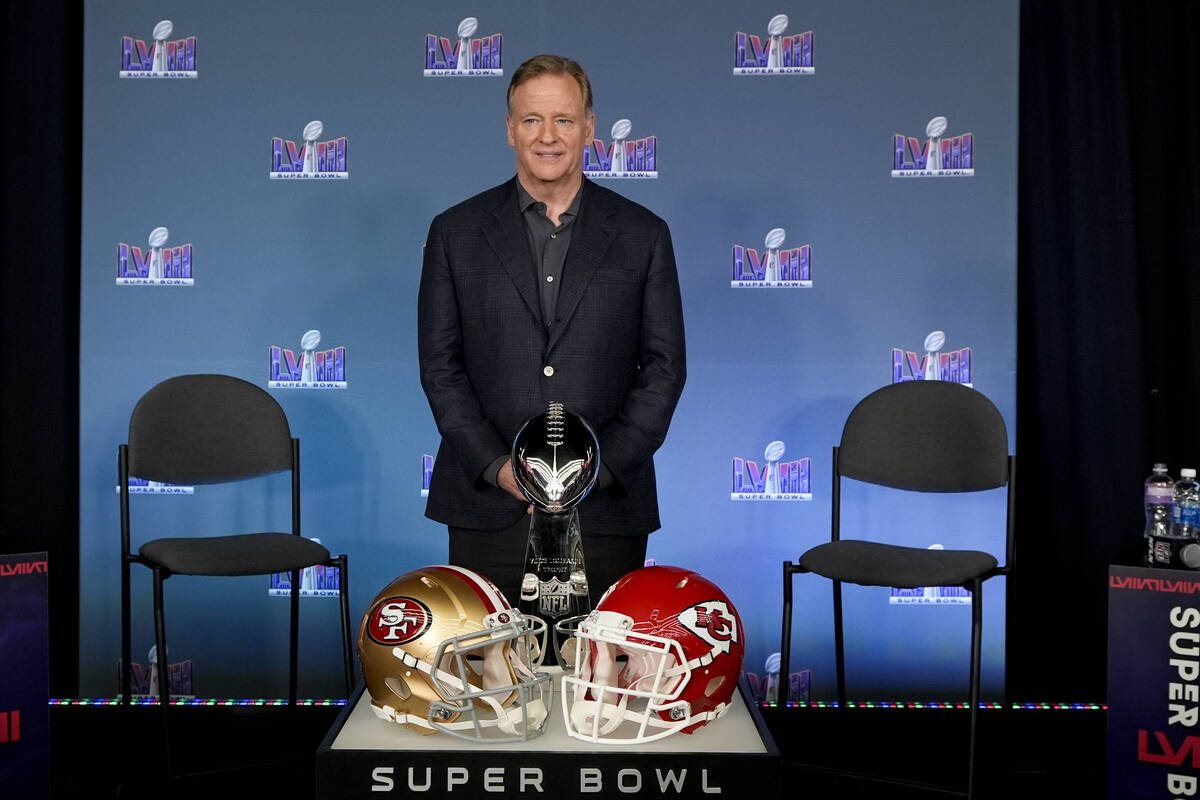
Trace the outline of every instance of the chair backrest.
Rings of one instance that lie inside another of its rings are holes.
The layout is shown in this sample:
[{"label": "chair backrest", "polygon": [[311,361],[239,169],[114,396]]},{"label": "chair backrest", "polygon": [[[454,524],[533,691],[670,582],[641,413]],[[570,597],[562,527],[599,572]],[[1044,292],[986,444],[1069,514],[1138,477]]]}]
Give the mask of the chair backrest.
[{"label": "chair backrest", "polygon": [[209,484],[255,477],[293,468],[292,440],[286,416],[276,400],[263,389],[243,380],[222,374],[182,375],[162,381],[143,395],[131,414],[128,443],[129,473],[143,479],[182,484]]},{"label": "chair backrest", "polygon": [[865,482],[912,491],[937,492],[963,492],[980,491],[1005,486],[1009,475],[1007,430],[1001,414],[985,395],[969,387],[945,381],[911,381],[883,386],[860,401],[847,418],[838,452],[837,474]]}]

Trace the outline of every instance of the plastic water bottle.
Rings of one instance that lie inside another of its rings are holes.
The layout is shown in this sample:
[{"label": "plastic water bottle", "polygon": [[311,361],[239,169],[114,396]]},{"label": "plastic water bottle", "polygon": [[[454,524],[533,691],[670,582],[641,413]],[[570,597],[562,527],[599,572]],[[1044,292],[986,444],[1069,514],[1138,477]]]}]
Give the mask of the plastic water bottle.
[{"label": "plastic water bottle", "polygon": [[1184,468],[1180,470],[1180,478],[1173,487],[1171,536],[1178,539],[1196,539],[1200,532],[1200,485],[1196,481],[1196,469]]},{"label": "plastic water bottle", "polygon": [[1170,534],[1174,486],[1174,482],[1168,473],[1166,464],[1156,463],[1153,467],[1153,473],[1145,480],[1144,495],[1146,524],[1144,536],[1164,536]]}]

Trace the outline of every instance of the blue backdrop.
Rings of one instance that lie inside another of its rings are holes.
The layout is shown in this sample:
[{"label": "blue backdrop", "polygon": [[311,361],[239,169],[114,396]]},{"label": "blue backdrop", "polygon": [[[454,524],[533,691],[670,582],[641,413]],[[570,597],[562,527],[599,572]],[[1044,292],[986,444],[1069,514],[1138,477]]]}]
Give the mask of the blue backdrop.
[{"label": "blue backdrop", "polygon": [[[690,374],[667,441],[658,456],[663,529],[650,537],[650,558],[699,570],[726,590],[746,621],[748,671],[757,671],[779,644],[780,563],[829,536],[829,452],[854,401],[893,379],[923,379],[926,335],[944,331],[942,378],[969,382],[999,405],[1015,442],[1016,294],[1017,0],[958,5],[941,2],[748,2],[469,3],[122,1],[86,4],[81,287],[81,690],[90,696],[115,694],[120,622],[116,451],[137,398],[159,380],[185,372],[223,372],[272,388],[302,442],[304,533],[349,556],[353,615],[395,574],[446,559],[445,528],[423,518],[423,458],[439,440],[417,378],[415,301],[425,233],[434,214],[515,172],[503,128],[507,80],[520,61],[544,51],[567,54],[588,68],[595,92],[597,154],[610,152],[614,123],[630,120],[630,141],[653,138],[654,178],[596,178],[665,217],[672,228],[686,313]],[[167,584],[170,661],[192,661],[196,693],[283,695],[286,685],[286,600],[269,597],[267,579],[204,580],[176,577]],[[886,589],[848,589],[850,691],[857,697],[965,696],[969,607],[950,592],[902,598]],[[951,511],[927,512],[929,497],[901,498],[866,488],[848,495],[843,525],[861,524],[920,546],[948,543],[952,527],[966,530],[966,545],[1001,552],[1003,497],[951,498]],[[266,528],[286,517],[286,484],[272,479],[247,487],[134,497],[135,532],[157,537],[181,517],[217,532]],[[829,697],[833,686],[830,588],[824,580],[799,578],[792,665],[811,671],[814,696]],[[336,603],[325,596],[305,600],[304,694],[337,694]],[[985,588],[984,694],[996,696],[1003,680],[1004,580]],[[318,329],[330,388],[291,388],[288,355],[302,359],[301,337]],[[301,152],[305,126],[319,119],[330,156],[319,177],[293,178],[288,142]],[[475,16],[480,72],[498,67],[504,75],[425,75],[453,69],[460,21]],[[773,288],[753,267],[777,227],[797,266]],[[769,500],[761,479],[767,445],[779,441],[800,477]],[[135,572],[135,660],[143,661],[153,640],[149,576]],[[768,24],[779,13],[788,17],[774,74],[734,74],[769,48]],[[153,65],[154,31],[162,19],[172,20],[166,64]],[[151,231],[166,227],[162,278],[152,277]],[[925,162],[931,134],[942,141],[942,159]]]}]

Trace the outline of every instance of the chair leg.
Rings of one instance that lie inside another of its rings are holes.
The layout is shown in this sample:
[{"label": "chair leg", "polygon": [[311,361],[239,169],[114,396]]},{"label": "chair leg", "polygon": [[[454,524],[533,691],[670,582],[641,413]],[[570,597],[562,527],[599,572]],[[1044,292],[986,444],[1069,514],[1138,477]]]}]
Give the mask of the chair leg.
[{"label": "chair leg", "polygon": [[295,707],[297,701],[298,689],[298,651],[299,609],[300,591],[299,587],[301,576],[300,570],[293,570],[291,574],[289,655],[289,706]]},{"label": "chair leg", "polygon": [[782,697],[781,707],[786,706],[790,684],[790,663],[793,593],[793,575],[797,570],[791,561],[784,561],[783,566],[783,613],[780,657],[781,655],[779,690]]},{"label": "chair leg", "polygon": [[131,607],[130,564],[127,555],[122,552],[121,601],[122,625],[121,656],[122,668],[120,682],[120,688],[123,706],[129,706],[131,702],[131,676],[132,672],[131,655]]},{"label": "chair leg", "polygon": [[348,703],[353,693],[354,683],[354,671],[352,651],[349,609],[348,560],[345,554],[341,554],[334,560],[339,570],[339,591],[343,653],[344,678],[345,684],[345,697]]},{"label": "chair leg", "polygon": [[169,780],[172,773],[169,737],[170,685],[165,629],[165,619],[163,595],[163,583],[167,576],[161,567],[155,567],[153,571],[154,575],[154,602],[156,657],[156,666],[159,685],[159,696],[163,758],[162,762],[165,779]]},{"label": "chair leg", "polygon": [[971,654],[970,710],[969,714],[970,724],[968,747],[967,784],[966,795],[969,800],[973,797],[975,773],[977,733],[977,720],[980,701],[982,617],[982,580],[974,579],[972,589],[972,631]]},{"label": "chair leg", "polygon": [[846,700],[845,662],[844,645],[842,593],[842,582],[838,580],[833,580],[833,604],[835,647],[835,657],[837,692],[837,698],[840,707],[844,707]]}]

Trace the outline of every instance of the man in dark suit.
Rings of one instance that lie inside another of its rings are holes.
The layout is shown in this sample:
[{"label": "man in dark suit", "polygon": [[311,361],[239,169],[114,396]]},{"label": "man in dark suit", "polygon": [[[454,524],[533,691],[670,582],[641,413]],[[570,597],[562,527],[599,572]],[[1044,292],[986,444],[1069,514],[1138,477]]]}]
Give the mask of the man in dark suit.
[{"label": "man in dark suit", "polygon": [[614,580],[644,563],[648,534],[660,526],[652,455],[663,442],[685,379],[685,352],[681,300],[667,223],[644,208],[583,178],[582,158],[595,130],[590,83],[578,63],[544,54],[525,62],[513,74],[508,91],[507,137],[516,154],[516,177],[445,211],[433,220],[428,234],[418,300],[420,378],[441,436],[425,515],[449,526],[450,562],[477,570],[494,581],[513,603],[518,599],[528,527],[528,504],[516,484],[509,461],[512,442],[522,423],[555,401],[589,421],[599,438],[600,478],[579,509],[592,604]]}]

